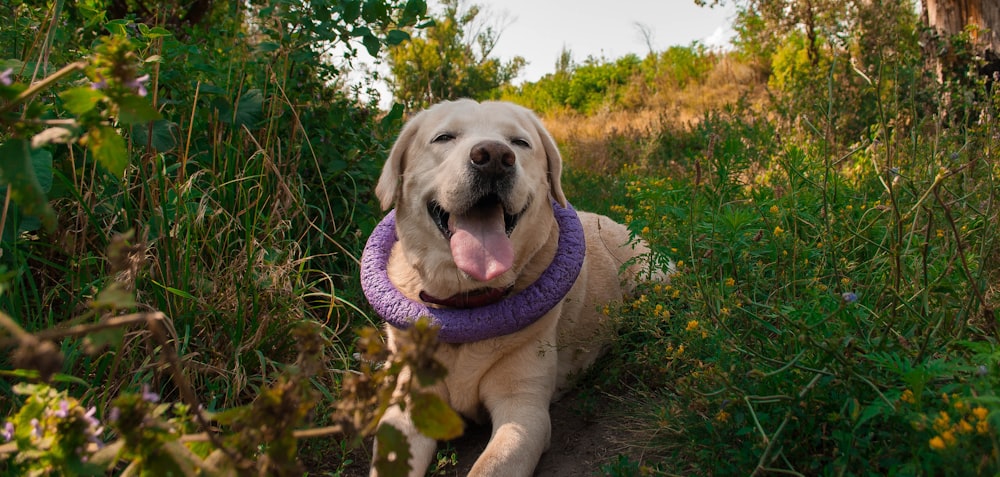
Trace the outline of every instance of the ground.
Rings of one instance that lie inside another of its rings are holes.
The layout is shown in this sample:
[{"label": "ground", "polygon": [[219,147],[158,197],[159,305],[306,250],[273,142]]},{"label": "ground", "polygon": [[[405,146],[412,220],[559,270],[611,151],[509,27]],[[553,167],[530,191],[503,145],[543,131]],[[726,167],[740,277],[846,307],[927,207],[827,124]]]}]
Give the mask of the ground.
[{"label": "ground", "polygon": [[[605,475],[599,471],[602,465],[614,459],[620,454],[628,454],[635,451],[622,443],[624,431],[621,412],[603,412],[620,407],[614,403],[615,399],[591,390],[576,390],[551,406],[552,434],[551,447],[542,457],[534,473],[538,477],[571,477]],[[443,464],[441,469],[427,475],[446,476],[465,476],[489,440],[491,428],[487,425],[478,426],[470,424],[463,436],[448,443],[439,444],[439,457],[448,458],[453,455],[457,457],[457,464]],[[367,468],[359,465],[348,470],[344,475],[348,477],[359,477],[367,474]]]}]

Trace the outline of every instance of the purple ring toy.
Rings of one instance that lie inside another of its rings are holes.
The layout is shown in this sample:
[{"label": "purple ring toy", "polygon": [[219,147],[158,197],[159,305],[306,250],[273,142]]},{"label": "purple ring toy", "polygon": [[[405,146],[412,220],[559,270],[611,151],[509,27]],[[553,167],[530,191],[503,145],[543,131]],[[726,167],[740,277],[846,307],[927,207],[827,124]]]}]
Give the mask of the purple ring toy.
[{"label": "purple ring toy", "polygon": [[582,225],[574,209],[570,205],[564,208],[553,202],[553,211],[559,227],[558,249],[552,262],[536,281],[523,290],[490,305],[468,309],[432,308],[423,303],[411,300],[403,295],[390,281],[387,272],[387,263],[392,247],[398,239],[395,224],[395,210],[390,211],[372,232],[363,251],[360,276],[364,294],[376,312],[392,326],[403,329],[409,328],[417,318],[427,316],[439,327],[438,338],[445,343],[467,343],[507,335],[529,326],[550,311],[569,292],[579,274],[584,260],[586,243]]}]

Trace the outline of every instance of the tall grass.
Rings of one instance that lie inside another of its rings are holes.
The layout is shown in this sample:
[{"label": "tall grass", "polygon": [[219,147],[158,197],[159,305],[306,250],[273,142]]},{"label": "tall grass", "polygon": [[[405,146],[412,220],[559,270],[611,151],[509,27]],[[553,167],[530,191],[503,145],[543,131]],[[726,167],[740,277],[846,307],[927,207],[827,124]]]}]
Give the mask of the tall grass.
[{"label": "tall grass", "polygon": [[[620,321],[620,336],[601,385],[628,391],[630,442],[653,454],[640,463],[624,461],[604,469],[612,475],[627,467],[665,475],[864,475],[991,475],[1000,470],[999,410],[996,318],[1000,221],[996,118],[1000,96],[982,85],[966,93],[975,114],[956,121],[945,103],[937,111],[922,101],[927,85],[895,76],[888,94],[872,94],[878,114],[866,137],[850,142],[822,124],[836,124],[843,105],[831,86],[826,105],[813,111],[796,110],[797,117],[762,116],[747,106],[709,113],[685,129],[667,121],[659,128],[571,139],[565,147],[569,164],[591,168],[567,175],[568,197],[580,208],[609,212],[678,263],[670,285],[646,288],[635,301],[607,311]],[[576,151],[593,143],[643,145],[640,151],[604,146],[605,163],[577,159]],[[866,78],[874,91],[889,78]],[[608,169],[620,171],[613,183],[602,175]],[[603,195],[589,193],[598,183],[607,190]]]},{"label": "tall grass", "polygon": [[[358,303],[357,260],[367,232],[379,217],[370,191],[400,117],[359,101],[357,95],[323,79],[323,65],[313,61],[308,31],[292,37],[270,29],[264,16],[249,42],[241,8],[208,31],[169,31],[124,20],[103,23],[98,19],[74,30],[61,30],[64,21],[75,26],[82,11],[58,1],[55,9],[13,5],[14,25],[23,30],[34,24],[50,25],[49,34],[73,37],[80,50],[57,50],[50,41],[23,42],[13,28],[0,36],[1,57],[17,57],[13,79],[30,84],[30,71],[81,59],[148,74],[148,101],[162,119],[129,127],[106,109],[100,119],[123,135],[125,172],[116,178],[91,148],[73,142],[44,148],[52,154],[50,198],[58,226],[52,231],[10,222],[2,243],[0,308],[15,326],[29,333],[101,324],[110,317],[131,312],[161,316],[165,337],[141,326],[56,341],[59,362],[54,364],[59,391],[96,410],[103,423],[121,394],[149,390],[168,402],[188,401],[184,388],[194,389],[203,411],[217,412],[272,398],[288,407],[283,426],[300,425],[305,416],[292,413],[310,399],[285,402],[301,390],[279,389],[285,376],[303,369],[303,341],[326,343],[323,354],[309,349],[323,364],[309,375],[308,388],[319,396],[313,423],[326,425],[338,403],[342,376],[358,363],[351,357],[358,327],[371,324]],[[61,90],[100,81],[77,74],[57,83],[34,99],[35,106],[52,110],[43,120],[82,121],[66,111]],[[15,382],[31,378],[5,354],[0,363],[10,380],[0,380],[0,408],[9,421],[33,397],[13,392]],[[349,441],[340,436],[310,446],[317,455],[339,455],[338,459],[301,458],[324,463],[313,468],[334,470],[345,462]],[[119,57],[104,56],[95,30],[103,26],[124,49]],[[393,9],[356,19],[356,25],[392,20]],[[272,11],[272,18],[299,18],[291,5]],[[0,144],[29,130],[3,129]],[[163,361],[167,346],[179,356],[174,364]],[[316,25],[321,35],[337,35],[330,25]],[[4,337],[4,347],[17,345],[15,337]]]}]

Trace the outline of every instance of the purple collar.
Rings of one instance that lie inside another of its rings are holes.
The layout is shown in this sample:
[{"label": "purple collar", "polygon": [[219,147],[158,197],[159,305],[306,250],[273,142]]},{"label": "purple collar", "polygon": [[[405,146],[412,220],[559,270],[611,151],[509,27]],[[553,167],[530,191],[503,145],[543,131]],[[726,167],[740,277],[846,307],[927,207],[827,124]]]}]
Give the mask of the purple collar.
[{"label": "purple collar", "polygon": [[468,309],[432,308],[423,303],[408,299],[389,281],[387,270],[387,264],[391,249],[397,240],[394,210],[389,212],[373,231],[368,240],[362,256],[361,271],[361,284],[366,297],[377,313],[392,326],[403,329],[409,328],[415,319],[428,315],[439,328],[438,339],[448,343],[466,343],[503,336],[521,330],[532,324],[557,305],[571,289],[582,267],[586,245],[582,225],[574,209],[568,205],[564,208],[553,202],[553,211],[559,227],[558,249],[552,262],[536,281],[523,290],[490,305]]}]

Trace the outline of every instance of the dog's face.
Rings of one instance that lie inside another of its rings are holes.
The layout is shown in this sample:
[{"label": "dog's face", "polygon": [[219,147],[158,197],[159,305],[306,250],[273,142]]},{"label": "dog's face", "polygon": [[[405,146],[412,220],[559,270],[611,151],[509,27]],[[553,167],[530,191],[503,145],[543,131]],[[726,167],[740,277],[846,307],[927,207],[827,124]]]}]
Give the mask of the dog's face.
[{"label": "dog's face", "polygon": [[486,286],[504,286],[512,284],[525,259],[535,252],[547,237],[552,214],[550,200],[554,199],[564,206],[566,201],[560,186],[561,160],[556,146],[535,115],[527,109],[507,103],[462,100],[438,104],[416,115],[405,125],[386,162],[375,191],[383,208],[396,207],[398,234],[411,266],[422,276],[455,283],[445,288],[469,289]]}]

